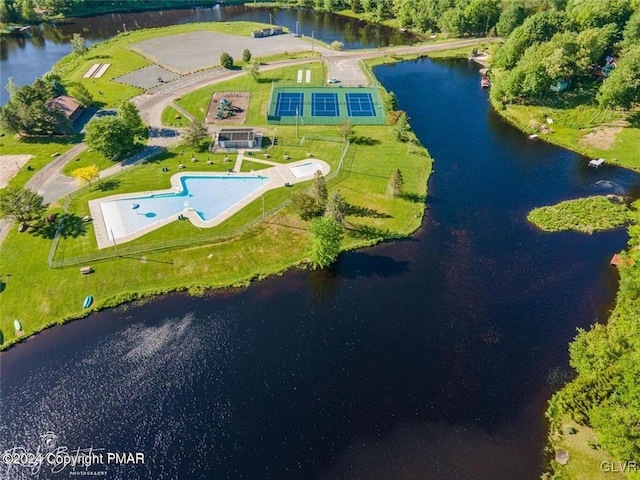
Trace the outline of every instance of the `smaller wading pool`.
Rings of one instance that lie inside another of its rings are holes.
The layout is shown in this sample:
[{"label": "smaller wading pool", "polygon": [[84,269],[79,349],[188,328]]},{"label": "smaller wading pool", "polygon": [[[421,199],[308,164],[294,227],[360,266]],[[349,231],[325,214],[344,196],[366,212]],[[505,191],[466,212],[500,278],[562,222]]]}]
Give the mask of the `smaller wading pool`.
[{"label": "smaller wading pool", "polygon": [[240,176],[209,175],[205,176],[180,176],[181,191],[141,195],[99,202],[102,215],[109,238],[118,240],[145,229],[158,222],[175,219],[186,211],[194,211],[203,222],[211,221],[234,205],[246,198],[271,180],[264,176]]},{"label": "smaller wading pool", "polygon": [[318,163],[314,162],[308,162],[303,164],[291,167],[289,169],[293,175],[297,178],[312,176],[319,170],[322,171],[321,167]]}]

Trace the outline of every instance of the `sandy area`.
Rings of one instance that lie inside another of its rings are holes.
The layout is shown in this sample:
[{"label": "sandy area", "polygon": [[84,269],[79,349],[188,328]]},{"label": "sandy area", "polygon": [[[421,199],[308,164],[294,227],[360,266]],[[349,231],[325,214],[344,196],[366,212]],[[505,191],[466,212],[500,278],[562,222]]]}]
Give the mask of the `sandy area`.
[{"label": "sandy area", "polygon": [[11,179],[16,176],[18,172],[28,161],[33,156],[29,154],[24,154],[22,155],[4,155],[0,156],[0,188],[6,187]]},{"label": "sandy area", "polygon": [[607,127],[603,128],[599,128],[590,133],[587,134],[580,138],[578,142],[580,146],[599,149],[602,150],[608,150],[612,147],[618,133],[622,132],[622,127]]},{"label": "sandy area", "polygon": [[[250,98],[250,92],[214,92],[206,118],[206,123],[223,125],[226,124],[244,124],[246,120],[246,116]],[[232,103],[233,111],[233,116],[228,118],[216,118],[217,108],[221,99],[226,99]]]}]

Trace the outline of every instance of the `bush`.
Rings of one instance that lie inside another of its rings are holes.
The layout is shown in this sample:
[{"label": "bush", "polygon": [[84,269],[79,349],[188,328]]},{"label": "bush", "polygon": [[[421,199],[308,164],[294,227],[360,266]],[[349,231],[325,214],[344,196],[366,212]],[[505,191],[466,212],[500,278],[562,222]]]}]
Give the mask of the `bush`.
[{"label": "bush", "polygon": [[220,65],[225,68],[229,69],[233,68],[234,62],[233,58],[226,52],[225,52],[221,55],[220,60]]},{"label": "bush", "polygon": [[333,50],[338,50],[338,51],[343,49],[344,45],[343,43],[337,40],[331,42],[330,47]]}]

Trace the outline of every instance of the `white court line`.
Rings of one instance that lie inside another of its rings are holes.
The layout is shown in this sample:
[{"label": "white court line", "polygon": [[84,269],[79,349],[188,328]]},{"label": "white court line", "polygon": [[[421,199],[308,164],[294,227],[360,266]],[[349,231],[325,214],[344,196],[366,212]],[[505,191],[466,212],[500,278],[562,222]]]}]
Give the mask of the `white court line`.
[{"label": "white court line", "polygon": [[112,64],[103,64],[100,68],[95,74],[93,78],[98,78],[102,77],[107,70],[111,65]]},{"label": "white court line", "polygon": [[84,73],[83,78],[89,78],[93,76],[96,71],[97,71],[101,64],[93,64],[93,66],[89,68],[85,74]]}]

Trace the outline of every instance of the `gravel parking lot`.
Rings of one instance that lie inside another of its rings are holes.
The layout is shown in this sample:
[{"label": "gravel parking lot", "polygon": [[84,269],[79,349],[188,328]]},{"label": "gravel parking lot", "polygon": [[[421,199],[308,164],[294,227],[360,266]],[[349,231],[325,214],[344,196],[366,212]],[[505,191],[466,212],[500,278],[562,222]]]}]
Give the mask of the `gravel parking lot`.
[{"label": "gravel parking lot", "polygon": [[286,34],[277,35],[263,38],[255,38],[202,31],[168,37],[154,38],[133,44],[131,48],[147,58],[169,70],[179,74],[184,74],[220,64],[220,55],[225,52],[229,54],[236,60],[241,59],[243,50],[248,48],[254,57],[258,57],[278,54],[284,51],[302,51],[311,49],[311,44],[302,38]]}]

